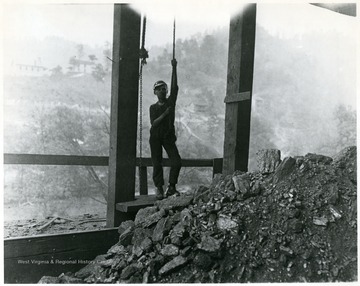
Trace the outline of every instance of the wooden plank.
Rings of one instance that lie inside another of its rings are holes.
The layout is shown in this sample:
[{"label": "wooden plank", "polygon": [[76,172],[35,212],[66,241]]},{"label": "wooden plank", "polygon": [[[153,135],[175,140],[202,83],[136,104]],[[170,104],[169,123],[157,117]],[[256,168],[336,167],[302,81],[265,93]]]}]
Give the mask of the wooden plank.
[{"label": "wooden plank", "polygon": [[26,164],[33,165],[70,165],[93,166],[108,166],[109,157],[105,156],[85,156],[63,155],[54,155],[32,154],[18,154],[4,153],[4,164],[21,164],[28,165]]},{"label": "wooden plank", "polygon": [[231,104],[226,104],[225,124],[224,147],[224,151],[223,170],[224,174],[232,174],[235,169],[235,160],[237,144],[237,124],[238,104],[233,103]]},{"label": "wooden plank", "polygon": [[224,152],[223,171],[224,174],[231,174],[236,170],[247,171],[248,165],[250,130],[251,104],[253,77],[254,54],[255,46],[256,14],[256,4],[248,4],[242,13],[237,15],[231,19],[230,25],[229,48],[228,65],[227,88],[227,96],[231,97],[235,94],[250,93],[249,99],[242,100],[241,102],[232,102],[226,103],[225,124]]},{"label": "wooden plank", "polygon": [[135,11],[129,4],[114,4],[113,53],[112,76],[111,99],[110,134],[109,169],[109,183],[107,211],[107,226],[112,227],[120,224],[120,219],[116,213],[116,204],[120,202],[134,200],[135,192],[136,156],[137,134],[138,106],[138,88],[140,33],[140,14]]},{"label": "wooden plank", "polygon": [[13,238],[4,240],[4,279],[5,283],[37,283],[41,277],[46,275],[53,276],[57,276],[68,271],[75,272],[84,267],[93,259],[98,255],[106,253],[109,248],[118,242],[119,235],[116,228],[102,230],[81,232],[76,232],[63,234],[43,235],[28,237]]},{"label": "wooden plank", "polygon": [[244,92],[240,93],[230,94],[225,97],[224,102],[226,103],[241,102],[239,101],[249,100],[251,98],[251,94],[248,90],[248,92]]},{"label": "wooden plank", "polygon": [[116,233],[117,228],[111,228],[109,229],[85,231],[72,232],[57,234],[48,234],[32,236],[28,236],[4,239],[4,258],[9,258],[26,257],[44,253],[48,254],[52,253],[69,252],[75,249],[86,249],[94,247],[92,246],[99,247],[94,243],[93,239],[110,238],[114,238],[114,233]]},{"label": "wooden plank", "polygon": [[127,213],[130,212],[136,212],[142,208],[150,206],[153,206],[156,200],[156,199],[155,195],[147,195],[143,196],[141,195],[136,197],[133,201],[117,203],[116,207],[118,211]]}]

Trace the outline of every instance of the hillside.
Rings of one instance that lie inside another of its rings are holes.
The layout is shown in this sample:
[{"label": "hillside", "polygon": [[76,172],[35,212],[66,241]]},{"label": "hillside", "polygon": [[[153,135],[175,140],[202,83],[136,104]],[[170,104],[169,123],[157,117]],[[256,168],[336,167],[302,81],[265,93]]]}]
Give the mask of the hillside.
[{"label": "hillside", "polygon": [[[252,106],[249,170],[256,170],[256,150],[274,148],[282,150],[285,157],[312,152],[332,156],[345,147],[356,144],[356,106],[347,104],[356,100],[356,63],[353,59],[356,49],[354,38],[338,32],[330,34],[319,31],[287,38],[272,34],[259,25],[256,32],[255,65]],[[111,62],[103,56],[110,53],[109,42],[95,51],[87,47],[58,39],[39,44],[38,48],[47,50],[46,55],[55,54],[59,64],[72,58],[78,53],[87,59],[93,53],[97,55],[95,70],[89,68],[87,74],[77,70],[76,65],[70,73],[65,66],[52,70],[49,76],[36,77],[22,76],[5,76],[4,81],[4,153],[54,154],[107,156],[109,148],[109,123],[111,84]],[[176,113],[177,144],[182,158],[211,158],[222,157],[223,149],[226,86],[228,29],[220,29],[209,33],[195,35],[189,38],[177,40],[178,75],[180,88]],[[5,166],[5,204],[21,219],[29,219],[41,215],[40,219],[53,215],[54,210],[60,209],[63,202],[67,207],[61,210],[65,217],[80,209],[75,204],[88,205],[89,195],[96,204],[92,209],[94,213],[102,212],[106,197],[107,168],[96,168],[91,173],[83,168],[55,167],[49,168],[21,166]],[[150,57],[144,69],[143,80],[143,157],[150,157],[148,140],[149,132],[149,106],[157,101],[151,87],[155,81],[161,79],[169,82],[171,71],[171,48],[165,45],[161,53],[159,48],[149,49]],[[180,176],[179,187],[187,188],[191,185],[208,183],[211,178],[209,170],[189,168],[183,168]],[[21,205],[36,201],[30,212],[18,211]],[[57,52],[55,47],[66,47],[67,55]],[[149,187],[153,187],[149,168]]]},{"label": "hillside", "polygon": [[[355,144],[355,128],[356,68],[352,56],[356,50],[356,43],[354,39],[339,33],[330,34],[326,33],[306,34],[283,39],[278,35],[272,35],[259,25],[256,35],[255,65],[252,110],[250,169],[255,169],[255,151],[261,148],[279,148],[287,155],[303,153],[310,149],[331,156],[346,146]],[[185,157],[194,156],[197,151],[189,149],[187,142],[204,147],[207,153],[197,155],[212,157],[221,156],[225,110],[224,98],[226,93],[227,53],[228,29],[220,29],[210,34],[197,35],[184,40],[178,38],[177,45],[178,74],[180,88],[177,112],[179,143]],[[27,77],[6,77],[4,82],[5,126],[5,152],[20,151],[15,146],[19,145],[19,135],[11,136],[15,126],[24,138],[30,130],[28,126],[24,126],[23,121],[33,126],[31,117],[39,114],[39,109],[50,111],[56,105],[70,106],[74,112],[85,110],[102,113],[102,121],[108,122],[111,86],[109,71],[103,81],[97,81],[90,73],[80,77],[67,75],[37,78]],[[157,100],[152,91],[152,84],[161,78],[169,83],[171,71],[171,46],[165,46],[160,54],[160,47],[149,48],[150,59],[144,68],[143,83],[143,103],[144,130],[148,129],[149,125],[148,107]],[[65,56],[59,55],[59,64],[77,53],[75,44],[57,38],[44,41],[48,51],[54,50],[54,44],[72,51]],[[98,62],[104,66],[110,63],[101,53],[107,51],[108,46],[97,49]],[[95,53],[90,47],[83,47],[86,54]],[[62,73],[67,72],[64,65]],[[146,141],[148,132],[144,131]],[[145,154],[149,155],[149,151],[145,149]]]}]

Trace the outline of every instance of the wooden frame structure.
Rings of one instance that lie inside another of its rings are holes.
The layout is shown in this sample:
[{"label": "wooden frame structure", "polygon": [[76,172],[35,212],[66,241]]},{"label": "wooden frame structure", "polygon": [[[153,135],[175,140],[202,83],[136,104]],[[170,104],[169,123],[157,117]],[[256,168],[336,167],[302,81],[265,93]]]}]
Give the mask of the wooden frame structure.
[{"label": "wooden frame structure", "polygon": [[[111,227],[117,225],[123,217],[119,216],[119,211],[124,213],[136,211],[145,204],[138,204],[135,195],[135,171],[137,166],[143,175],[140,184],[140,195],[146,197],[148,204],[152,203],[151,198],[147,192],[147,167],[152,166],[150,158],[143,158],[141,167],[136,156],[137,105],[137,80],[139,60],[137,52],[139,47],[140,27],[140,18],[127,4],[115,5],[114,14],[114,41],[112,95],[112,103],[110,151],[110,157],[102,156],[78,156],[27,154],[4,154],[4,164],[103,166],[109,166],[109,190],[108,217],[107,226]],[[226,107],[226,119],[224,150],[224,159],[182,159],[183,167],[213,167],[213,174],[221,172],[223,168],[225,173],[230,173],[235,170],[247,170],[249,140],[255,35],[256,4],[250,4],[243,14],[239,14],[231,20],[230,29],[228,71],[228,85],[225,99]],[[4,240],[4,270],[6,283],[35,283],[44,275],[53,275],[83,267],[80,265],[53,265],[39,266],[32,264],[19,264],[19,260],[46,260],[50,258],[57,259],[92,259],[97,255],[101,254],[118,240],[117,228],[111,228],[106,230],[8,239]],[[356,16],[356,3],[348,4],[311,4],[350,16]],[[169,166],[168,160],[164,160],[164,166]]]},{"label": "wooden frame structure", "polygon": [[226,105],[225,122],[224,154],[223,169],[223,174],[231,174],[236,170],[247,171],[248,167],[250,132],[251,105],[253,80],[254,57],[255,43],[256,19],[256,4],[250,4],[245,7],[243,12],[232,18],[230,24],[228,63],[227,90],[225,101]]},{"label": "wooden frame structure", "polygon": [[[131,218],[131,214],[122,211],[128,209],[129,202],[134,202],[135,187],[137,122],[138,86],[139,56],[138,52],[140,44],[140,16],[133,11],[128,4],[115,4],[114,11],[113,72],[112,76],[111,125],[109,172],[109,199],[107,215],[107,227],[117,226],[121,221]],[[226,105],[226,117],[223,169],[226,174],[240,169],[246,171],[248,162],[250,127],[251,101],[255,38],[256,4],[251,4],[240,14],[233,18],[230,26],[228,82],[227,95],[225,99]],[[139,202],[138,207],[145,206],[152,204],[154,200]],[[140,188],[141,195],[147,195],[145,189]],[[145,170],[141,169],[141,177],[145,176]],[[137,203],[130,203],[132,206]]]},{"label": "wooden frame structure", "polygon": [[[138,87],[140,32],[141,16],[128,4],[114,4],[113,56],[111,100],[110,139],[109,157],[43,155],[5,154],[5,164],[40,164],[109,166],[109,183],[107,213],[107,227],[113,227],[119,225],[121,221],[130,218],[128,211],[153,203],[153,199],[147,199],[143,204],[135,198],[135,182],[136,168],[139,164],[139,158],[136,158],[138,99]],[[224,151],[224,159],[183,160],[183,166],[213,167],[214,173],[223,171],[224,174],[230,174],[236,170],[247,171],[248,165],[250,130],[251,105],[253,78],[256,20],[256,4],[248,4],[244,11],[234,16],[230,23],[227,89],[225,100],[226,105]],[[138,169],[141,175],[140,192],[143,200],[147,194],[147,167],[152,166],[151,159],[142,159],[143,165]],[[354,12],[354,5],[350,5],[352,10]],[[169,163],[165,159],[164,166]]]},{"label": "wooden frame structure", "polygon": [[[113,57],[111,99],[110,138],[110,144],[109,157],[101,156],[77,156],[55,155],[23,154],[5,154],[4,164],[29,164],[52,165],[78,165],[109,166],[109,182],[107,212],[107,227],[111,228],[120,224],[120,222],[134,217],[135,213],[139,208],[153,204],[155,199],[147,194],[147,167],[152,167],[151,158],[142,158],[142,166],[138,168],[141,174],[140,191],[140,197],[135,198],[135,182],[136,168],[139,164],[139,158],[136,158],[137,128],[138,102],[138,87],[140,28],[141,21],[140,15],[133,10],[129,4],[114,4]],[[228,163],[223,163],[223,158],[217,159],[183,159],[181,164],[185,167],[213,167],[213,174],[222,172],[223,166],[228,166]],[[231,89],[229,87],[226,102],[231,103],[235,100],[230,93]],[[240,41],[236,39],[239,33],[230,34],[236,47]],[[248,98],[246,107],[250,113],[251,105]],[[169,166],[169,162],[165,158],[163,166]],[[238,148],[236,148],[236,154],[232,154],[227,161],[237,154]],[[241,33],[242,37],[247,34],[245,29]],[[238,62],[234,53],[233,61]],[[252,84],[252,72],[251,76],[250,87]],[[231,116],[225,120],[232,120]],[[239,29],[235,24],[234,29]],[[239,85],[234,82],[234,87]],[[238,68],[243,64],[237,64]],[[247,74],[248,70],[242,72]],[[255,16],[250,14],[250,18]]]}]

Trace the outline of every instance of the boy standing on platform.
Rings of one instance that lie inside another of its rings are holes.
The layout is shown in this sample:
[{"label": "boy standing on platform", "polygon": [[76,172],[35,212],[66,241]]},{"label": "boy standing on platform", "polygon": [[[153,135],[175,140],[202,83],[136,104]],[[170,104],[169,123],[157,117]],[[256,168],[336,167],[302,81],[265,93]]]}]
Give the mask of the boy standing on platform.
[{"label": "boy standing on platform", "polygon": [[176,188],[181,167],[181,159],[176,144],[175,125],[174,127],[175,115],[175,107],[178,93],[177,76],[177,63],[176,59],[171,60],[172,67],[172,71],[170,95],[167,99],[168,87],[164,81],[160,80],[156,82],[153,87],[154,93],[158,97],[158,101],[154,104],[150,106],[150,119],[151,123],[150,136],[150,143],[151,155],[153,166],[153,179],[156,189],[156,197],[159,201],[164,198],[164,193],[163,188],[164,182],[162,160],[163,159],[162,152],[163,146],[169,157],[171,167],[169,177],[169,185],[165,193],[165,197],[173,195],[180,195]]}]

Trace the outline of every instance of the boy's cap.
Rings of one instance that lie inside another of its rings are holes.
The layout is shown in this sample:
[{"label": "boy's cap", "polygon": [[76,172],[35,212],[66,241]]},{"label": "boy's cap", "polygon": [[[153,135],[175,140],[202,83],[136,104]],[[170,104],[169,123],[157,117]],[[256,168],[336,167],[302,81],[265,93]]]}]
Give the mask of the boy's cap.
[{"label": "boy's cap", "polygon": [[164,84],[167,88],[167,85],[164,81],[160,80],[158,81],[156,81],[153,87],[154,91],[157,87],[164,86]]}]

